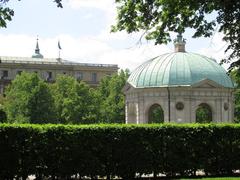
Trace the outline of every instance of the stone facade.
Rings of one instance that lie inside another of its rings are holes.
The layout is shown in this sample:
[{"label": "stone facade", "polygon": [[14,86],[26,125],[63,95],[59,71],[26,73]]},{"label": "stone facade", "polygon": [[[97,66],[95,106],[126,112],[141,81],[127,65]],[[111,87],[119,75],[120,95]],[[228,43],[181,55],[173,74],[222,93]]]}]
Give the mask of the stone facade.
[{"label": "stone facade", "polygon": [[[164,113],[164,122],[185,123],[196,123],[196,111],[200,104],[207,104],[211,108],[212,116],[212,122],[233,122],[234,103],[233,88],[226,88],[210,80],[206,79],[192,86],[172,87],[141,88],[133,88],[130,84],[126,85],[125,89],[126,101],[126,123],[135,123],[137,124],[148,123],[148,117],[149,110],[152,105],[156,104],[160,105]],[[176,107],[178,103],[182,104],[183,106],[179,111]]]},{"label": "stone facade", "polygon": [[118,66],[113,64],[101,64],[79,63],[73,62],[61,59],[40,58],[16,57],[5,57],[1,56],[0,59],[0,93],[3,93],[5,87],[15,78],[17,74],[19,74],[24,71],[29,72],[38,73],[40,77],[48,82],[54,82],[58,74],[64,74],[72,76],[79,80],[84,81],[92,87],[96,87],[104,76],[110,75],[118,71]]}]

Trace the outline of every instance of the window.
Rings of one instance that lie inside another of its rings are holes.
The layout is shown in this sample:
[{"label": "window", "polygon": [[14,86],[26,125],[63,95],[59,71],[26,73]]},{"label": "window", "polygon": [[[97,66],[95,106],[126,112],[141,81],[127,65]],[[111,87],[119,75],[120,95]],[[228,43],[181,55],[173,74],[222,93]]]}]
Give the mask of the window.
[{"label": "window", "polygon": [[97,73],[92,73],[92,82],[97,82]]},{"label": "window", "polygon": [[46,80],[51,80],[52,78],[52,72],[50,71],[46,73],[48,74],[47,75]]},{"label": "window", "polygon": [[83,78],[83,73],[81,72],[77,72],[76,75],[76,79],[78,80],[82,80]]},{"label": "window", "polygon": [[3,70],[2,74],[2,78],[7,78],[8,76],[8,71],[7,70]]}]

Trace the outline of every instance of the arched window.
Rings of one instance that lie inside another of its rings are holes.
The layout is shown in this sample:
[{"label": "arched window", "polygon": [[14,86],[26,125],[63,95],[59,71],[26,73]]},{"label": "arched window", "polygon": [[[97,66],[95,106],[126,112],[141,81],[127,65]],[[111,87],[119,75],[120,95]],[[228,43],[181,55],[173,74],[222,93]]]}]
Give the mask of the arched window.
[{"label": "arched window", "polygon": [[148,115],[148,123],[164,123],[164,112],[162,108],[159,104],[154,104],[149,108]]},{"label": "arched window", "polygon": [[204,103],[203,103],[199,105],[196,111],[196,122],[199,123],[208,123],[212,122],[212,112],[211,108],[208,104]]}]

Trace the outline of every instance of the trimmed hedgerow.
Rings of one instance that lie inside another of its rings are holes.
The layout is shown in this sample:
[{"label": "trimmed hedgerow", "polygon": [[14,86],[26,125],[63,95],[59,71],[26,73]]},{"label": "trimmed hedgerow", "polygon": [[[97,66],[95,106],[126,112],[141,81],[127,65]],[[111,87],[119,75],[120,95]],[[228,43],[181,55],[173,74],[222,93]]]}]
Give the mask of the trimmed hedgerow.
[{"label": "trimmed hedgerow", "polygon": [[137,175],[146,174],[152,174],[156,175],[160,173],[169,176],[193,176],[199,170],[203,170],[206,174],[217,175],[230,175],[236,170],[240,169],[240,125],[232,124],[212,124],[204,125],[194,124],[179,125],[173,124],[155,125],[83,125],[79,126],[61,125],[16,125],[0,124],[0,179],[11,179],[21,177],[24,179],[29,175],[34,175],[39,178],[48,177],[55,178],[70,179],[70,177],[106,177],[117,176],[126,179],[131,179]]}]

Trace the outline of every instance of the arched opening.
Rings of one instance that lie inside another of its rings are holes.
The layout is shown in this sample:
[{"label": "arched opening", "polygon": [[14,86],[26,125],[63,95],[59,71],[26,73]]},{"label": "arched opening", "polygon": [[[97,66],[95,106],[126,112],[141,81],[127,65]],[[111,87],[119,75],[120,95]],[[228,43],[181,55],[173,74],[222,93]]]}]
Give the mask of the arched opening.
[{"label": "arched opening", "polygon": [[7,116],[5,111],[0,108],[0,123],[5,123],[7,119]]},{"label": "arched opening", "polygon": [[149,108],[148,115],[148,123],[164,123],[164,112],[162,108],[159,104],[154,104]]},{"label": "arched opening", "polygon": [[204,103],[203,103],[199,105],[196,111],[196,122],[199,123],[208,123],[212,122],[212,112],[211,108],[208,104]]}]

